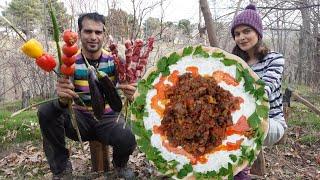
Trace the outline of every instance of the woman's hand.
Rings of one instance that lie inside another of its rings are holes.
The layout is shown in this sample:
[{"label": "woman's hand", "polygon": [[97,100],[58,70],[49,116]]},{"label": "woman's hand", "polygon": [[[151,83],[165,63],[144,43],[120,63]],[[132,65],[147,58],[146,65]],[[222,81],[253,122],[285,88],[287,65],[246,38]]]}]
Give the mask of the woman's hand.
[{"label": "woman's hand", "polygon": [[137,83],[134,83],[130,84],[119,84],[117,87],[123,91],[125,96],[131,101],[133,100],[133,96],[136,90]]},{"label": "woman's hand", "polygon": [[74,86],[70,80],[66,78],[59,78],[57,81],[56,87],[56,91],[59,98],[59,102],[63,105],[66,105],[68,101],[69,100],[74,98],[78,98],[79,96],[74,91]]}]

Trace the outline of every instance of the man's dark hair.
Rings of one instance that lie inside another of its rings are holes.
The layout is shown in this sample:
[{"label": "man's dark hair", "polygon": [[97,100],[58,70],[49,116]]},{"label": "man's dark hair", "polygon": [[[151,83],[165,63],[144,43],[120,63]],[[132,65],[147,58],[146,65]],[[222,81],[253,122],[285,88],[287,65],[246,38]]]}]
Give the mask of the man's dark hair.
[{"label": "man's dark hair", "polygon": [[[103,23],[104,27],[105,25],[105,21],[106,21],[104,16],[100,14],[96,13],[98,12],[95,12],[91,13],[85,13],[80,15],[78,19],[78,28],[80,32],[82,28],[82,23],[85,18],[96,21],[96,22],[100,22]],[[102,29],[105,31],[105,28]]]}]

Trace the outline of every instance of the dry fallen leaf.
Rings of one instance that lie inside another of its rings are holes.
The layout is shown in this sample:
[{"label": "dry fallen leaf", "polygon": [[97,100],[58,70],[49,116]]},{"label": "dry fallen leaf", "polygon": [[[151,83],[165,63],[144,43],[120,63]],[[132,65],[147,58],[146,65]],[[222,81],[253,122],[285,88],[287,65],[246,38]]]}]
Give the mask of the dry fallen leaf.
[{"label": "dry fallen leaf", "polygon": [[320,165],[320,154],[318,154],[315,158],[318,165]]}]

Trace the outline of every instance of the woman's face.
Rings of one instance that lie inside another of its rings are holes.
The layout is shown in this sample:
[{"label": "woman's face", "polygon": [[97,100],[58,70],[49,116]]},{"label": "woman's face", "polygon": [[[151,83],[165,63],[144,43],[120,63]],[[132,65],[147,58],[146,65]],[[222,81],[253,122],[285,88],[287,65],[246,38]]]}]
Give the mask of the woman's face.
[{"label": "woman's face", "polygon": [[254,29],[249,26],[244,25],[240,25],[236,27],[234,31],[235,38],[235,42],[239,47],[242,50],[248,52],[248,51],[252,51],[254,46],[257,44],[259,38],[257,33]]}]

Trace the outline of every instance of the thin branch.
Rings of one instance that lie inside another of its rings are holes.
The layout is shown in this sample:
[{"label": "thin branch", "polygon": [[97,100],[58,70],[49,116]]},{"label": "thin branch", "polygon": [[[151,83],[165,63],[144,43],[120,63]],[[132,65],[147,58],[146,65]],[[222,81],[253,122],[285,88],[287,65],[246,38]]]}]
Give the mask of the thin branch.
[{"label": "thin branch", "polygon": [[296,10],[307,9],[311,8],[318,7],[320,6],[320,4],[316,4],[314,5],[310,5],[298,7],[280,8],[282,7],[267,7],[269,6],[262,7],[261,6],[259,7],[256,8],[263,9],[269,9],[284,10]]}]

